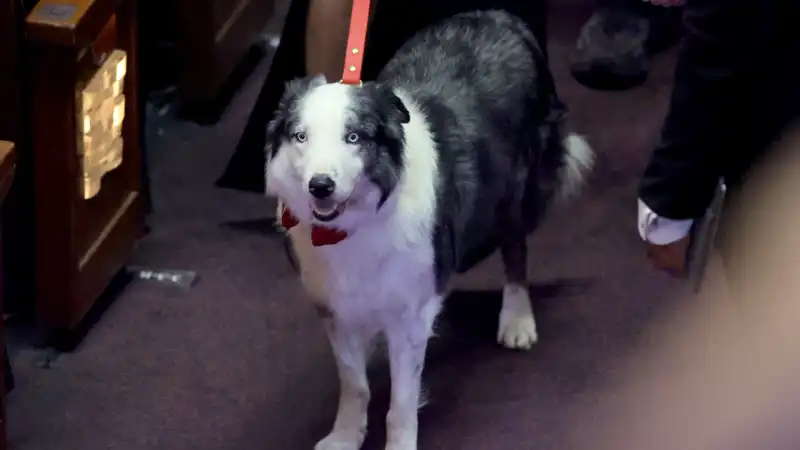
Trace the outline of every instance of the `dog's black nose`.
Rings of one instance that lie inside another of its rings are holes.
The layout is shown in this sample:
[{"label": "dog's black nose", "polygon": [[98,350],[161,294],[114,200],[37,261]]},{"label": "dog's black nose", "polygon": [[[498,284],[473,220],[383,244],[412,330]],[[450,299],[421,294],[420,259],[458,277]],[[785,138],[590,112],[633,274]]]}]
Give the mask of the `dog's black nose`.
[{"label": "dog's black nose", "polygon": [[312,196],[319,199],[324,199],[330,196],[334,192],[336,185],[329,175],[319,174],[311,177],[308,187]]}]

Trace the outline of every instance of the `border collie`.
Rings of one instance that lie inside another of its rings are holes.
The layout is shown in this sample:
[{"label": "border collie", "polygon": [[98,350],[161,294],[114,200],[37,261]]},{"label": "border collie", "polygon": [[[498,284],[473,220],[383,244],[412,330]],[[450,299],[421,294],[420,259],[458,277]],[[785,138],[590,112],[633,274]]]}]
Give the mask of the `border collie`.
[{"label": "border collie", "polygon": [[461,13],[419,32],[400,49],[375,81],[358,86],[330,83],[320,76],[290,82],[267,131],[267,192],[280,200],[279,210],[300,266],[302,281],[322,317],[337,364],[341,387],[337,416],[331,433],[317,444],[315,450],[358,450],[365,439],[370,392],[366,369],[370,345],[378,335],[385,339],[391,371],[391,403],[387,418],[387,450],[416,450],[421,374],[428,341],[452,276],[466,271],[500,249],[506,274],[497,340],[511,349],[528,349],[538,340],[527,287],[526,236],[534,230],[551,200],[575,191],[592,165],[593,153],[583,137],[564,132],[565,109],[559,100],[541,48],[522,20],[500,11]]}]

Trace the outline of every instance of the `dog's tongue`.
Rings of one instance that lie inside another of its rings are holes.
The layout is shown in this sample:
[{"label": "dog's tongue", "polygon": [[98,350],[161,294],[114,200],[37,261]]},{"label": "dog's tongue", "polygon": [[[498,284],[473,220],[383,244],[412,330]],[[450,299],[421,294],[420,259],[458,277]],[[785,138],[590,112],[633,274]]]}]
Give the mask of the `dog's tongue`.
[{"label": "dog's tongue", "polygon": [[[312,245],[317,246],[333,245],[338,243],[347,238],[347,232],[340,230],[316,225],[312,225],[311,236]],[[284,228],[288,230],[297,225],[299,221],[291,212],[288,208],[284,207],[281,219],[281,223]]]}]

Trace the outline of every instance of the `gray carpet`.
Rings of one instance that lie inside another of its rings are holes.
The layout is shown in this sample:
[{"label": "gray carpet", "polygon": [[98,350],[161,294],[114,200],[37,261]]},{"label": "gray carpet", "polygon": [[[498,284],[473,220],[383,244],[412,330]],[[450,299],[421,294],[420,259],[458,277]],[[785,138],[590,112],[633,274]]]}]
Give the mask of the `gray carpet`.
[{"label": "gray carpet", "polygon": [[[279,242],[256,227],[228,225],[263,217],[271,212],[264,198],[216,189],[213,184],[234,148],[267,68],[262,65],[218,126],[203,128],[151,112],[147,143],[151,161],[155,210],[152,233],[141,242],[135,263],[159,268],[197,270],[200,282],[189,291],[138,281],[128,286],[75,353],[61,355],[48,367],[42,367],[40,351],[23,345],[12,353],[17,385],[8,402],[10,444],[14,450],[263,450],[308,449],[327,432],[333,417],[338,386],[332,358],[312,308],[305,301]],[[649,321],[662,309],[677,286],[649,268],[635,231],[635,185],[664,117],[674,56],[660,57],[646,86],[622,93],[596,93],[579,86],[567,75],[566,58],[583,20],[591,13],[586,7],[564,4],[554,7],[551,22],[551,62],[562,96],[571,109],[574,128],[587,135],[600,157],[586,195],[569,208],[556,210],[530,242],[530,271],[542,340],[530,353],[509,353],[493,343],[501,271],[494,259],[464,281],[465,288],[490,292],[462,292],[450,300],[424,376],[430,402],[421,414],[421,448],[427,450],[560,449],[576,411],[593,403],[595,389],[604,384]],[[376,389],[370,436],[364,449],[381,449],[388,380],[379,363],[372,378]]]}]

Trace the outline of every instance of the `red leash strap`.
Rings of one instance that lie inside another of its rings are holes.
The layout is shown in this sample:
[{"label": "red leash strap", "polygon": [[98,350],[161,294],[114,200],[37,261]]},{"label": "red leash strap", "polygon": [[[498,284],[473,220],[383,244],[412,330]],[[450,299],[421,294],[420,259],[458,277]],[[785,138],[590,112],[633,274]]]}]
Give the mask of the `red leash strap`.
[{"label": "red leash strap", "polygon": [[370,0],[353,0],[353,4],[352,8],[345,60],[341,83],[346,84],[359,85],[362,83],[361,76],[370,9]]}]

